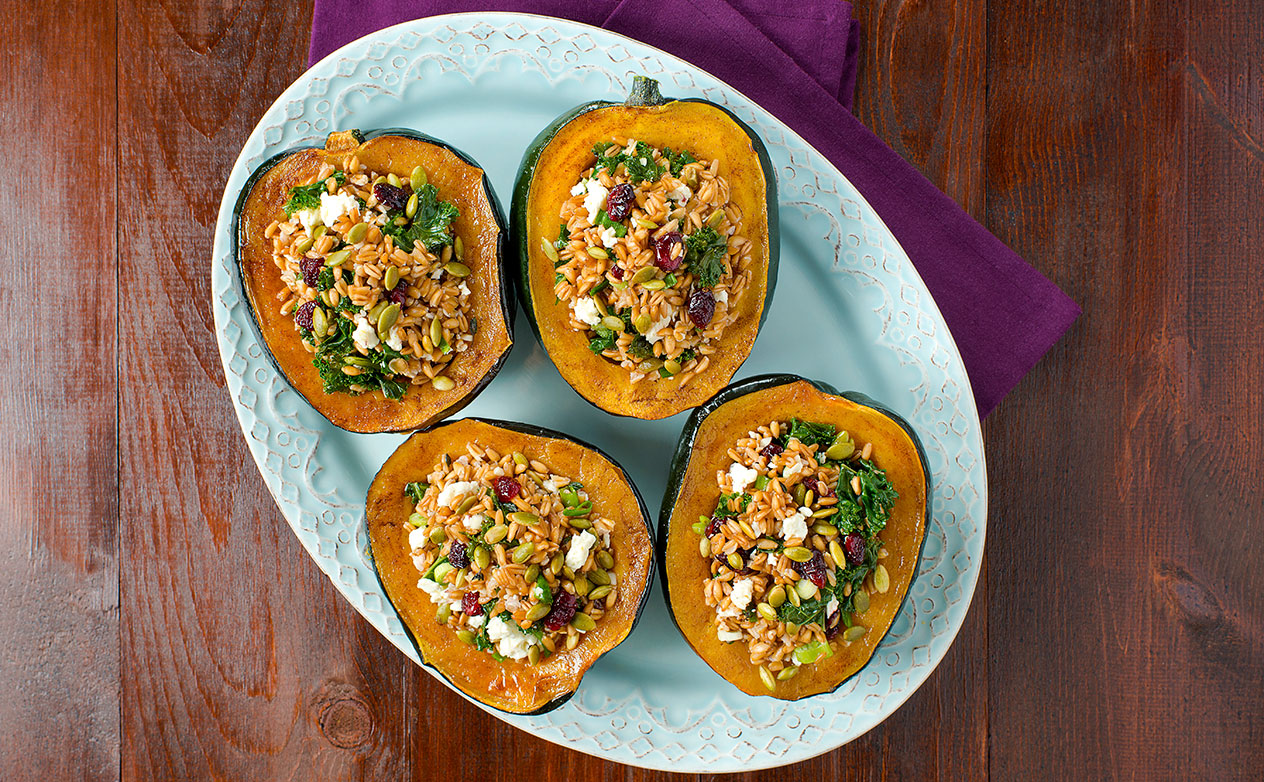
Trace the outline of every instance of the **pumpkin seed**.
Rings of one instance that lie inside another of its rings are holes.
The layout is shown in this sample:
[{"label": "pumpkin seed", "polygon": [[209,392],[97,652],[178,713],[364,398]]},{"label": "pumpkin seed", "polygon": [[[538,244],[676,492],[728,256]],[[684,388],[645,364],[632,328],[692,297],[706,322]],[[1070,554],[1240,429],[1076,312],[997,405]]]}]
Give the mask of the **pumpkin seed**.
[{"label": "pumpkin seed", "polygon": [[451,614],[451,609],[450,604],[445,602],[439,608],[436,613],[436,621],[440,624],[447,624]]},{"label": "pumpkin seed", "polygon": [[681,371],[681,365],[679,361],[673,359],[669,359],[664,362],[663,369],[673,376]]},{"label": "pumpkin seed", "polygon": [[534,543],[529,541],[518,546],[514,551],[512,557],[512,561],[517,564],[524,564],[534,553],[536,548]]},{"label": "pumpkin seed", "polygon": [[363,367],[367,367],[371,365],[371,362],[366,358],[356,355],[350,355],[345,358],[345,363]]},{"label": "pumpkin seed", "polygon": [[455,386],[454,381],[447,377],[440,375],[432,379],[432,387],[439,391],[447,391],[452,390]]},{"label": "pumpkin seed", "polygon": [[804,547],[795,546],[797,547],[787,547],[783,553],[790,559],[795,562],[806,562],[812,558],[814,552]]},{"label": "pumpkin seed", "polygon": [[313,240],[318,240],[324,236],[327,231],[327,227],[322,224],[320,225],[316,225],[312,230],[310,234]]},{"label": "pumpkin seed", "polygon": [[471,646],[474,645],[475,635],[471,630],[461,630],[457,632],[457,637],[461,642]]},{"label": "pumpkin seed", "polygon": [[539,662],[541,653],[540,651],[540,647],[532,645],[529,649],[528,654],[528,660],[531,665],[535,665]]},{"label": "pumpkin seed", "polygon": [[598,259],[609,259],[609,253],[603,248],[594,246],[590,246],[586,248],[586,252],[591,258]]},{"label": "pumpkin seed", "polygon": [[633,222],[638,226],[650,230],[658,229],[658,224],[653,221],[646,218],[638,218],[633,218]]},{"label": "pumpkin seed", "polygon": [[[793,586],[788,586],[786,589],[786,597],[791,604],[797,607],[801,605],[801,600],[798,594],[797,589]],[[792,634],[798,630],[791,631],[787,630],[788,633]]]},{"label": "pumpkin seed", "polygon": [[564,565],[564,555],[558,552],[552,559],[549,564],[549,571],[555,576],[560,573]]},{"label": "pumpkin seed", "polygon": [[537,582],[540,572],[540,565],[533,563],[527,569],[524,574],[524,579],[529,583]]},{"label": "pumpkin seed", "polygon": [[444,266],[445,270],[454,276],[461,278],[467,277],[471,272],[468,266],[463,263],[456,261],[451,261]]},{"label": "pumpkin seed", "polygon": [[815,498],[814,492],[811,490],[807,490],[804,494],[803,505],[809,507],[812,505]]},{"label": "pumpkin seed", "polygon": [[876,590],[880,593],[884,594],[888,591],[890,584],[889,573],[883,564],[878,564],[873,574],[873,583]]},{"label": "pumpkin seed", "polygon": [[443,543],[446,539],[446,534],[443,528],[436,527],[429,534],[429,538],[432,543],[439,545]]},{"label": "pumpkin seed", "polygon": [[391,371],[397,374],[402,374],[407,371],[409,366],[407,359],[401,358],[391,359],[388,365]]},{"label": "pumpkin seed", "polygon": [[596,568],[588,573],[587,576],[588,580],[594,584],[601,585],[606,585],[610,584],[610,576],[604,569]]},{"label": "pumpkin seed", "polygon": [[396,174],[392,173],[387,173],[387,179],[388,183],[395,187],[399,187],[402,185],[402,181],[400,179]]},{"label": "pumpkin seed", "polygon": [[571,625],[581,632],[589,632],[595,628],[595,622],[591,617],[586,614],[581,612],[577,612],[570,622]]},{"label": "pumpkin seed", "polygon": [[801,484],[796,484],[792,491],[792,495],[797,505],[801,506],[805,504],[804,502],[806,494],[806,488]]},{"label": "pumpkin seed", "polygon": [[314,239],[309,237],[301,241],[294,246],[294,252],[299,255],[304,255],[311,249],[314,244]]},{"label": "pumpkin seed", "polygon": [[714,228],[720,223],[724,216],[724,212],[721,210],[717,210],[707,218],[706,223],[709,227]]},{"label": "pumpkin seed", "polygon": [[346,235],[346,240],[348,244],[357,244],[363,241],[368,231],[368,223],[361,222],[353,226]]},{"label": "pumpkin seed", "polygon": [[857,641],[864,637],[867,632],[867,628],[859,625],[855,625],[845,630],[843,636],[845,641],[852,642]]},{"label": "pumpkin seed", "polygon": [[562,571],[562,575],[564,580],[574,582],[576,578],[576,575],[572,569],[564,565],[563,564]]},{"label": "pumpkin seed", "polygon": [[624,324],[621,318],[611,315],[607,315],[600,320],[603,326],[616,332],[622,332],[624,329]]},{"label": "pumpkin seed", "polygon": [[574,649],[578,644],[580,636],[577,632],[568,634],[565,646],[568,651]]},{"label": "pumpkin seed", "polygon": [[735,552],[728,554],[726,560],[729,566],[734,570],[740,570],[744,568],[745,564],[741,556]]},{"label": "pumpkin seed", "polygon": [[326,332],[328,327],[328,323],[326,315],[324,311],[320,306],[313,309],[312,315],[313,333],[319,336],[323,336]]},{"label": "pumpkin seed", "polygon": [[426,517],[419,513],[413,512],[415,513],[410,514],[408,521],[413,528],[421,528],[427,521]]},{"label": "pumpkin seed", "polygon": [[382,310],[377,319],[377,327],[379,332],[383,332],[388,331],[397,321],[401,313],[401,309],[399,305],[393,303]]},{"label": "pumpkin seed", "polygon": [[586,596],[590,590],[591,586],[590,582],[582,575],[575,578],[572,583],[574,588],[575,594],[580,597]]},{"label": "pumpkin seed", "polygon": [[841,442],[837,442],[828,448],[825,453],[828,460],[841,461],[849,457],[854,453],[855,449],[854,445],[849,442]]},{"label": "pumpkin seed", "polygon": [[759,537],[754,531],[752,527],[744,520],[739,519],[738,522],[739,527],[744,534],[749,538],[754,539]]},{"label": "pumpkin seed", "polygon": [[473,551],[472,559],[480,571],[487,569],[490,564],[490,553],[487,548],[479,547]]},{"label": "pumpkin seed", "polygon": [[837,539],[830,542],[828,549],[830,555],[834,562],[835,566],[840,569],[846,566],[845,554]]},{"label": "pumpkin seed", "polygon": [[776,611],[768,602],[762,602],[757,605],[756,609],[763,618],[772,623],[776,623],[778,619]]},{"label": "pumpkin seed", "polygon": [[446,580],[446,576],[453,572],[455,569],[449,562],[444,562],[437,566],[433,574],[434,580],[441,583]]},{"label": "pumpkin seed", "polygon": [[837,508],[833,506],[823,508],[819,509],[812,514],[812,518],[826,518],[834,514],[837,510]]},{"label": "pumpkin seed", "polygon": [[391,291],[396,287],[399,281],[399,271],[396,266],[392,265],[386,268],[383,278],[383,284],[386,290]]},{"label": "pumpkin seed", "polygon": [[455,585],[457,588],[461,587],[464,585],[466,578],[466,570],[459,570],[456,572]]},{"label": "pumpkin seed", "polygon": [[629,281],[630,284],[641,284],[655,277],[656,273],[655,267],[651,266],[646,266],[638,270]]},{"label": "pumpkin seed", "polygon": [[652,318],[647,314],[641,314],[633,319],[632,323],[635,329],[640,334],[647,332],[652,324]]},{"label": "pumpkin seed", "polygon": [[597,552],[596,557],[597,563],[604,569],[609,570],[614,567],[614,560],[609,551],[602,549]]},{"label": "pumpkin seed", "polygon": [[584,517],[567,517],[566,520],[571,527],[582,530],[588,529],[592,527],[592,524],[590,520]]},{"label": "pumpkin seed", "polygon": [[370,309],[366,316],[370,323],[376,323],[390,302],[383,300],[377,303],[374,307]]},{"label": "pumpkin seed", "polygon": [[332,308],[336,306],[340,296],[336,289],[332,288],[321,293],[320,298],[326,305]]},{"label": "pumpkin seed", "polygon": [[557,250],[553,243],[546,238],[541,238],[541,247],[548,259],[552,262],[556,264],[560,258]]},{"label": "pumpkin seed", "polygon": [[666,289],[666,285],[665,281],[661,279],[651,279],[641,284],[644,289],[653,291]]},{"label": "pumpkin seed", "polygon": [[479,499],[477,496],[471,495],[466,498],[458,507],[456,510],[456,515],[462,515],[469,511]]},{"label": "pumpkin seed", "polygon": [[705,537],[701,537],[699,543],[699,548],[701,556],[705,558],[709,557],[711,552],[711,548],[709,539]]},{"label": "pumpkin seed", "polygon": [[525,614],[525,619],[529,621],[534,622],[544,618],[549,613],[551,606],[545,603],[538,603]]},{"label": "pumpkin seed", "polygon": [[770,590],[767,596],[767,601],[770,606],[775,609],[780,607],[786,601],[786,588],[782,585],[777,585]]},{"label": "pumpkin seed", "polygon": [[759,674],[762,681],[769,691],[775,691],[776,687],[776,683],[772,675],[765,666],[759,666]]},{"label": "pumpkin seed", "polygon": [[407,200],[404,212],[406,217],[413,218],[416,214],[419,207],[419,201],[417,193],[414,192]]},{"label": "pumpkin seed", "polygon": [[351,255],[351,248],[345,248],[329,254],[326,258],[325,265],[330,268],[337,267],[344,263]]},{"label": "pumpkin seed", "polygon": [[817,523],[812,526],[812,531],[816,534],[831,538],[838,536],[838,529],[832,525],[825,523]]},{"label": "pumpkin seed", "polygon": [[611,585],[601,585],[591,589],[588,594],[587,598],[591,601],[599,600],[609,595],[613,588]]},{"label": "pumpkin seed", "polygon": [[540,521],[539,517],[533,513],[522,511],[516,511],[508,514],[508,518],[512,522],[527,526],[534,525]]},{"label": "pumpkin seed", "polygon": [[786,632],[788,636],[796,635],[801,628],[797,623],[790,622],[786,624]]},{"label": "pumpkin seed", "polygon": [[869,595],[865,590],[862,589],[855,592],[853,598],[853,605],[856,613],[862,613],[868,610],[871,603]]},{"label": "pumpkin seed", "polygon": [[777,675],[777,681],[785,681],[791,679],[799,672],[799,668],[796,666],[791,666],[782,669]]},{"label": "pumpkin seed", "polygon": [[516,465],[529,466],[529,461],[523,453],[519,452],[513,452],[512,458]]},{"label": "pumpkin seed", "polygon": [[430,323],[429,328],[429,334],[432,344],[436,346],[440,345],[443,335],[442,323],[439,317],[435,317]]},{"label": "pumpkin seed", "polygon": [[455,238],[454,245],[454,250],[455,254],[458,259],[463,259],[464,253],[464,244],[462,238],[458,236]]},{"label": "pumpkin seed", "polygon": [[427,176],[426,172],[422,166],[418,164],[412,171],[410,175],[409,181],[411,188],[415,191],[420,190],[427,182]]},{"label": "pumpkin seed", "polygon": [[804,600],[809,600],[813,598],[817,595],[818,590],[815,584],[810,579],[802,578],[796,584],[795,591],[800,598]]}]

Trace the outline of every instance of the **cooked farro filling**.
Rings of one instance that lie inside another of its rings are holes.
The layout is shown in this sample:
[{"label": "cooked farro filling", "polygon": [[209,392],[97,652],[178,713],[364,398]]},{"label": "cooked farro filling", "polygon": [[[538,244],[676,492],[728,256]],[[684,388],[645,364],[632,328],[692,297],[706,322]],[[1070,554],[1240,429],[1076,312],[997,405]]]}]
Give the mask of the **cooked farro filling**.
[{"label": "cooked farro filling", "polygon": [[730,199],[730,186],[720,172],[719,161],[698,159],[688,151],[655,148],[642,141],[616,137],[593,147],[594,164],[584,171],[560,211],[561,225],[557,242],[543,246],[555,266],[555,294],[561,306],[570,307],[570,328],[585,333],[591,351],[628,369],[630,382],[672,380],[683,386],[708,366],[710,354],[721,348],[724,331],[735,318],[738,303],[750,279],[750,244],[742,234],[742,212]]},{"label": "cooked farro filling", "polygon": [[836,636],[846,645],[865,636],[864,614],[874,591],[886,593],[890,577],[880,560],[887,556],[880,537],[898,494],[874,460],[872,444],[861,445],[829,423],[811,423],[792,418],[788,422],[775,420],[750,432],[727,451],[732,465],[716,474],[720,496],[712,516],[702,517],[693,527],[700,536],[700,555],[710,560],[711,577],[702,584],[706,603],[716,609],[718,638],[725,642],[744,642],[767,687],[775,690],[775,681],[790,679],[800,667],[832,655]]},{"label": "cooked farro filling", "polygon": [[477,329],[476,319],[469,314],[472,277],[463,260],[463,241],[453,237],[452,224],[459,212],[453,204],[439,200],[436,186],[427,183],[424,168],[417,166],[408,181],[367,170],[353,154],[336,165],[326,162],[311,181],[291,189],[284,208],[287,218],[270,224],[265,235],[273,241],[273,258],[286,288],[278,294],[282,314],[293,314],[295,327],[320,374],[326,393],[380,390],[390,399],[401,399],[409,385],[431,384],[438,390],[449,390],[455,383],[443,374],[454,357],[467,349]]},{"label": "cooked farro filling", "polygon": [[501,455],[472,443],[458,459],[445,454],[423,483],[409,483],[405,491],[416,500],[408,541],[415,566],[423,574],[417,585],[438,605],[436,620],[451,627],[460,640],[498,659],[528,660],[532,665],[560,649],[574,649],[618,599],[614,551],[609,544],[614,522],[600,515],[581,483],[551,472],[546,465],[522,453]]}]

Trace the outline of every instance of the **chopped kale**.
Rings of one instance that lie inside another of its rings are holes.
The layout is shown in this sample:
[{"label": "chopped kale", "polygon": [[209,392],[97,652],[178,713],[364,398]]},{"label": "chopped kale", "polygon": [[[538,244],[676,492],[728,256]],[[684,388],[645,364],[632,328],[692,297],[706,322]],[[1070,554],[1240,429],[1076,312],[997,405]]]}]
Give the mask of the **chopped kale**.
[{"label": "chopped kale", "polygon": [[790,438],[797,439],[805,445],[815,444],[823,448],[828,448],[833,442],[837,430],[834,425],[825,423],[814,423],[805,421],[792,417],[790,430],[783,440]]},{"label": "chopped kale", "polygon": [[611,219],[604,208],[598,211],[596,225],[602,228],[610,228],[614,229],[615,236],[621,238],[627,235],[627,227],[621,223],[615,221]]},{"label": "chopped kale", "polygon": [[657,181],[662,175],[664,170],[655,159],[653,150],[646,142],[638,141],[632,154],[628,154],[621,148],[609,142],[600,142],[591,149],[597,160],[594,170],[594,174],[604,169],[612,176],[622,164],[632,184],[648,181]]},{"label": "chopped kale", "polygon": [[593,328],[597,335],[589,341],[589,349],[595,354],[600,354],[606,350],[613,349],[617,342],[617,335],[613,330],[599,324]]},{"label": "chopped kale", "polygon": [[861,460],[859,473],[862,490],[860,502],[864,509],[870,536],[875,535],[885,527],[898,494],[887,477],[885,471],[878,468],[870,462]]},{"label": "chopped kale", "polygon": [[[426,184],[414,193],[418,199],[418,208],[410,222],[402,226],[390,220],[382,229],[384,234],[394,237],[396,245],[407,252],[413,249],[418,240],[428,249],[435,250],[451,242],[451,224],[459,214],[456,205],[438,199],[437,188],[432,184]],[[392,215],[399,216],[394,211]]]},{"label": "chopped kale", "polygon": [[697,159],[689,152],[684,150],[674,154],[670,147],[663,148],[663,157],[668,160],[671,174],[678,178],[685,164],[696,162]]},{"label": "chopped kale", "polygon": [[819,590],[817,596],[809,600],[802,600],[800,605],[796,606],[790,601],[786,601],[777,609],[778,619],[783,622],[792,623],[802,626],[818,624],[823,630],[825,626],[827,606],[834,593],[828,585]]},{"label": "chopped kale", "polygon": [[412,498],[416,502],[421,502],[425,491],[429,488],[429,484],[419,481],[407,483],[404,490],[406,495]]},{"label": "chopped kale", "polygon": [[[569,244],[570,238],[570,232],[568,226],[565,224],[560,224],[559,237],[554,243],[555,248],[558,250],[562,250]],[[558,264],[562,263],[560,260]]]},{"label": "chopped kale", "polygon": [[317,280],[317,286],[318,291],[323,292],[330,290],[335,286],[336,282],[334,278],[334,269],[330,267],[325,267],[318,273]]},{"label": "chopped kale", "polygon": [[686,248],[686,262],[694,273],[701,288],[713,288],[725,271],[725,258],[727,251],[727,241],[712,228],[708,226],[685,237],[684,241]]},{"label": "chopped kale", "polygon": [[637,336],[628,347],[628,353],[636,358],[645,359],[652,358],[654,354],[652,345],[642,336]]},{"label": "chopped kale", "polygon": [[[744,493],[739,496],[735,493],[725,493],[720,496],[715,510],[712,515],[713,519],[735,518],[747,509],[752,499],[752,495]],[[738,498],[738,508],[735,510],[731,508],[731,501]]]},{"label": "chopped kale", "polygon": [[[307,185],[297,186],[290,189],[289,198],[283,207],[286,215],[291,216],[294,212],[307,209],[318,209],[320,205],[320,194],[326,192],[326,179]],[[335,172],[332,176],[339,185],[345,183],[346,177],[343,172]]]}]

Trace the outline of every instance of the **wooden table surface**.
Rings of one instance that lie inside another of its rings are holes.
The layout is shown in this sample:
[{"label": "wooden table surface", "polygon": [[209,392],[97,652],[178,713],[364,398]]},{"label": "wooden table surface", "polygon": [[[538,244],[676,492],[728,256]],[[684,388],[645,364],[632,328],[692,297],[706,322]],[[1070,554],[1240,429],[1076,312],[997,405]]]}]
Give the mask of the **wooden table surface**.
[{"label": "wooden table surface", "polygon": [[[1085,315],[984,424],[991,500],[985,571],[962,631],[938,670],[898,712],[860,740],[766,779],[1264,779],[1264,456],[1264,329],[1264,3],[1179,0],[890,0],[861,0],[862,47],[857,110],[866,123],[1083,306]],[[3,364],[16,368],[0,414],[3,539],[0,546],[0,769],[5,780],[333,779],[641,779],[660,776],[559,749],[466,705],[380,638],[337,594],[290,533],[252,464],[232,410],[213,336],[208,261],[221,190],[240,146],[264,109],[304,68],[311,3],[106,1],[26,4],[5,14],[1,121],[13,161],[3,196]]]}]

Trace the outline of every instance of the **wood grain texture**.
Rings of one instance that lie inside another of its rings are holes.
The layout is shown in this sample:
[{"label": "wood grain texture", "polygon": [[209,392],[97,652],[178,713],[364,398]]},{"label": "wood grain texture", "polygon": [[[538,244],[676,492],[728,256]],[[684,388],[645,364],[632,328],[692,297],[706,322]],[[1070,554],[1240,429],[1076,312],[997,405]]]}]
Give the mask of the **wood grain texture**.
[{"label": "wood grain texture", "polygon": [[114,6],[106,2],[71,6],[35,5],[3,16],[4,46],[0,51],[0,135],[11,152],[0,194],[4,217],[0,240],[0,298],[6,315],[0,325],[0,357],[9,371],[0,406],[0,705],[0,776],[8,780],[47,779],[113,780],[118,777],[119,741],[117,543],[118,521],[115,228],[115,100]]},{"label": "wood grain texture", "polygon": [[[1081,304],[1087,314],[985,423],[991,506],[985,575],[960,635],[931,679],[888,721],[850,745],[788,769],[726,779],[1264,779],[1264,510],[1263,332],[1264,289],[1264,10],[1253,0],[1069,2],[1065,0],[859,0],[862,40],[856,112],[891,145]],[[226,392],[211,323],[208,261],[221,188],[242,143],[264,109],[303,68],[311,6],[247,0],[198,4],[126,0],[120,3],[29,5],[3,23],[13,45],[1,51],[4,138],[27,143],[22,172],[4,187],[0,298],[14,314],[67,278],[92,285],[74,306],[6,318],[3,357],[23,371],[0,405],[0,482],[8,510],[0,519],[0,770],[11,780],[522,779],[521,759],[555,779],[662,779],[678,775],[628,768],[556,747],[473,708],[400,655],[339,597],[291,534],[250,461]],[[63,356],[28,335],[72,333],[92,360],[87,371],[68,371]]]}]

